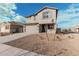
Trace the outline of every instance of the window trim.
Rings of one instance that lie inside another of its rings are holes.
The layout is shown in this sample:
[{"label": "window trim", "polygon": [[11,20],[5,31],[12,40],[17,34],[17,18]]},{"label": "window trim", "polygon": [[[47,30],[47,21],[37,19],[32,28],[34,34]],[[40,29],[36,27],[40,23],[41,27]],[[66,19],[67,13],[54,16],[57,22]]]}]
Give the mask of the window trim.
[{"label": "window trim", "polygon": [[[46,19],[51,18],[51,14],[52,15],[50,11],[45,11],[45,13],[44,11],[42,15],[43,17],[41,18]],[[50,14],[50,15],[49,16],[49,14]]]},{"label": "window trim", "polygon": [[6,24],[5,29],[9,29],[9,25],[7,25]]}]

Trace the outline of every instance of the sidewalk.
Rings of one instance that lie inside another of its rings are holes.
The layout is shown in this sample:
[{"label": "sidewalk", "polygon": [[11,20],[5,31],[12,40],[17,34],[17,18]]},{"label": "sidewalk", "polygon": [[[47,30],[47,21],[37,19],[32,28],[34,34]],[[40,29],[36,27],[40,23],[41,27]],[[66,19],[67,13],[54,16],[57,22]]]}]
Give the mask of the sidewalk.
[{"label": "sidewalk", "polygon": [[0,36],[0,43],[4,43],[7,42],[18,39],[25,36],[32,34],[33,33],[28,33],[24,32],[26,33],[18,33],[10,35],[4,36]]},{"label": "sidewalk", "polygon": [[31,52],[21,49],[7,45],[3,44],[0,44],[0,56],[42,56],[42,55],[32,52]]},{"label": "sidewalk", "polygon": [[3,43],[7,42],[18,39],[25,36],[32,34],[33,33],[28,33],[24,32],[26,33],[18,33],[10,35],[5,36],[1,36],[0,39],[0,56],[41,56],[43,55],[32,52],[29,52],[29,51],[18,48],[14,47],[4,44]]}]

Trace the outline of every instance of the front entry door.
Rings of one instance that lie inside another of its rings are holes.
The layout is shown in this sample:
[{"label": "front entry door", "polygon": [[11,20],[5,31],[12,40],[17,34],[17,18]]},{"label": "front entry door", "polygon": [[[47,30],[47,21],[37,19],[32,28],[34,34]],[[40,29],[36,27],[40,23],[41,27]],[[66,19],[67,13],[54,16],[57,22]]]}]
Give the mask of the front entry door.
[{"label": "front entry door", "polygon": [[45,24],[41,24],[40,27],[39,31],[42,32],[46,32],[47,30],[47,25]]},{"label": "front entry door", "polygon": [[42,32],[45,32],[45,25],[42,25]]}]

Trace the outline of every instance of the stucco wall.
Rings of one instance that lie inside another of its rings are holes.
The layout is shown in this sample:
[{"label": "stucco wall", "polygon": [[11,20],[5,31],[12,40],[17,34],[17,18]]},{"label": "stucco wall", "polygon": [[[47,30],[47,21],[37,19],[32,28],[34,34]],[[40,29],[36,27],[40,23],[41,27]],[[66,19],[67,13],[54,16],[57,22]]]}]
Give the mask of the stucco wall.
[{"label": "stucco wall", "polygon": [[[0,28],[1,26],[1,31],[0,32],[6,33],[10,33],[10,29],[6,29],[6,26],[11,26],[9,25],[11,24],[1,24]],[[9,28],[10,28],[11,27],[9,27]]]},{"label": "stucco wall", "polygon": [[39,21],[36,20],[36,16],[32,16],[28,18],[27,19],[26,23],[34,23]]},{"label": "stucco wall", "polygon": [[[28,17],[27,20],[28,18],[27,23],[30,23],[37,22],[41,24],[48,23],[56,23],[56,10],[50,9],[46,9],[42,11],[35,16]],[[47,12],[45,11],[49,11],[52,15],[50,18],[44,19],[43,18],[43,12]]]},{"label": "stucco wall", "polygon": [[[56,19],[56,10],[48,9],[46,9],[37,14],[36,19],[40,24],[48,23],[55,23]],[[43,18],[43,12],[47,12],[45,11],[49,11],[52,15],[50,18],[44,19]],[[52,22],[52,21],[53,21],[54,22]]]}]

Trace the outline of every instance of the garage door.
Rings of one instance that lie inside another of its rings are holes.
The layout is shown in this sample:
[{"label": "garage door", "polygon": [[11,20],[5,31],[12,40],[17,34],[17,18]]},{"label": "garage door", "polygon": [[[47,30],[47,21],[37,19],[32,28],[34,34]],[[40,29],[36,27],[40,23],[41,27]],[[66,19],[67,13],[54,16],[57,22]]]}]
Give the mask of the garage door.
[{"label": "garage door", "polygon": [[27,25],[26,28],[26,32],[29,33],[34,33],[34,34],[39,32],[39,27],[36,25]]}]

